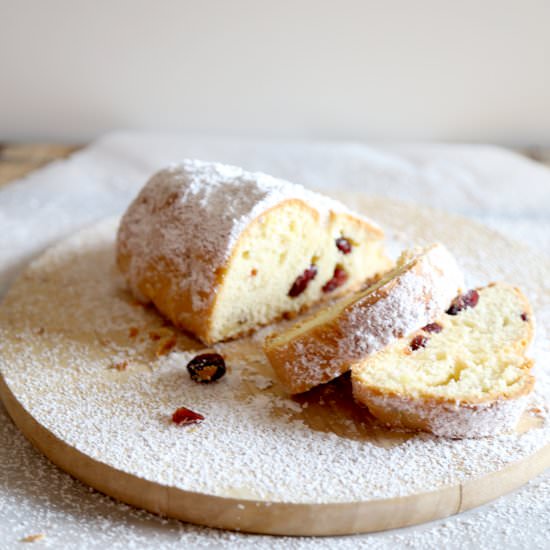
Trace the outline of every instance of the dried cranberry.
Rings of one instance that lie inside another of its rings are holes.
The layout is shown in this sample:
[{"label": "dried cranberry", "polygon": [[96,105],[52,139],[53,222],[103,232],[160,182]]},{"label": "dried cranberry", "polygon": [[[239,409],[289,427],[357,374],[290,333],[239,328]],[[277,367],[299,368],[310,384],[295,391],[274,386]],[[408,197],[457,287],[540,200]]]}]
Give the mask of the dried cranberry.
[{"label": "dried cranberry", "polygon": [[340,237],[335,240],[336,248],[337,246],[338,250],[344,254],[348,254],[351,253],[352,249],[352,245],[350,241],[346,238],[344,237]]},{"label": "dried cranberry", "polygon": [[437,333],[441,332],[443,328],[439,323],[435,322],[431,323],[430,323],[423,327],[422,331],[423,330],[429,333]]},{"label": "dried cranberry", "polygon": [[416,351],[417,349],[425,347],[428,341],[428,339],[426,336],[419,334],[412,339],[409,345],[409,346],[412,351]]},{"label": "dried cranberry", "polygon": [[186,425],[200,422],[204,420],[204,416],[189,409],[185,407],[180,407],[173,413],[172,417],[172,421],[177,424],[182,424]]},{"label": "dried cranberry", "polygon": [[316,277],[318,270],[316,264],[311,264],[310,267],[305,270],[303,274],[297,277],[288,293],[288,296],[294,298],[298,296],[303,293],[306,289],[310,281]]},{"label": "dried cranberry", "polygon": [[470,290],[465,296],[465,302],[467,307],[474,307],[478,304],[479,298],[479,293],[475,290]]},{"label": "dried cranberry", "polygon": [[528,314],[525,312],[524,311],[521,315],[521,319],[526,322],[528,321]]},{"label": "dried cranberry", "polygon": [[467,292],[467,293],[457,297],[452,303],[450,307],[446,313],[450,315],[457,315],[461,311],[467,308],[474,307],[477,305],[479,298],[479,293],[475,290],[471,290]]},{"label": "dried cranberry", "polygon": [[226,372],[226,368],[224,359],[220,354],[214,353],[208,353],[195,356],[187,365],[187,369],[193,381],[201,383],[209,383],[220,379]]},{"label": "dried cranberry", "polygon": [[326,293],[334,291],[337,288],[343,285],[347,281],[348,277],[348,273],[340,266],[336,266],[334,270],[333,277],[322,287],[322,291]]}]

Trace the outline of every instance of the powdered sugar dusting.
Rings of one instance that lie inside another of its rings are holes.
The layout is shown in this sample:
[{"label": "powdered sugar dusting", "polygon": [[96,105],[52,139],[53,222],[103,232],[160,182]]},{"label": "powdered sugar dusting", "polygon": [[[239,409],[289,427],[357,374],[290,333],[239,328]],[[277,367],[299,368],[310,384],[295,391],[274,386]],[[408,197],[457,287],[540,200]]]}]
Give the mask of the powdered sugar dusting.
[{"label": "powdered sugar dusting", "polygon": [[464,285],[463,275],[453,258],[443,246],[437,245],[417,253],[413,268],[405,270],[395,281],[396,284],[388,294],[375,302],[371,310],[367,312],[359,308],[353,308],[344,325],[343,332],[349,335],[349,340],[341,341],[339,352],[345,355],[351,349],[357,350],[351,359],[359,359],[372,352],[380,349],[394,339],[396,335],[406,335],[423,326],[441,315]]},{"label": "powdered sugar dusting", "polygon": [[402,396],[384,395],[379,395],[369,391],[368,389],[354,388],[358,398],[371,406],[380,408],[385,411],[408,415],[414,418],[420,418],[429,428],[431,432],[440,436],[453,438],[468,437],[486,437],[499,432],[512,431],[518,423],[528,401],[527,396],[509,400],[498,400],[473,406],[465,406],[459,403],[445,403],[435,406],[431,406],[420,400],[407,398]]},{"label": "powdered sugar dusting", "polygon": [[[162,327],[162,322],[153,310],[134,305],[117,278],[113,252],[116,220],[78,235],[39,260],[9,295],[1,312],[1,369],[9,386],[28,411],[57,436],[92,457],[120,469],[162,484],[213,494],[274,501],[307,502],[338,502],[406,495],[472,479],[529,455],[550,441],[548,422],[523,434],[509,434],[481,440],[448,441],[421,434],[387,447],[328,431],[312,429],[303,413],[311,410],[286,397],[270,371],[256,338],[216,345],[226,358],[229,372],[219,383],[205,386],[191,382],[184,364],[201,345],[178,334],[177,354],[155,357],[157,342],[148,337],[149,328]],[[184,428],[172,424],[169,419],[174,409],[184,405],[206,416],[199,426]],[[275,381],[272,387],[259,390],[253,381],[246,381],[252,370]],[[110,368],[113,349],[118,358],[127,354],[129,366],[123,373]],[[537,393],[543,418],[548,385],[541,377]],[[140,328],[139,347],[127,335],[131,326]],[[547,307],[547,296],[542,292],[534,307]],[[9,315],[16,310],[24,315]]]},{"label": "powdered sugar dusting", "polygon": [[350,212],[345,206],[334,200],[311,191],[301,186],[257,172],[253,173],[234,166],[191,160],[186,160],[178,164],[174,164],[154,175],[130,206],[122,221],[119,237],[120,252],[130,259],[126,274],[133,292],[139,296],[139,281],[150,264],[156,264],[170,258],[171,265],[165,267],[167,273],[175,272],[170,284],[182,291],[190,290],[193,308],[197,311],[206,309],[216,293],[215,279],[216,270],[224,266],[241,234],[251,222],[279,203],[292,199],[300,200],[319,212],[321,223],[327,223],[331,211],[336,213]]}]

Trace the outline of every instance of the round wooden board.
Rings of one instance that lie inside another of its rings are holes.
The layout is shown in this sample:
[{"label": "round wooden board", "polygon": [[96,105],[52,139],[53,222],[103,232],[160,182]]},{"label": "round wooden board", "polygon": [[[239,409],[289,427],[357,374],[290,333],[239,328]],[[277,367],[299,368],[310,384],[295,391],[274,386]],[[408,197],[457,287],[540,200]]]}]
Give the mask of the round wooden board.
[{"label": "round wooden board", "polygon": [[[12,287],[0,309],[0,395],[10,415],[27,438],[59,467],[91,486],[122,501],[161,514],[204,525],[258,533],[296,535],[334,535],[366,532],[406,526],[448,516],[484,503],[518,487],[550,466],[550,434],[541,409],[525,414],[515,435],[476,441],[452,442],[421,435],[390,432],[377,425],[367,412],[353,403],[347,377],[288,401],[261,354],[259,338],[244,339],[218,346],[229,362],[229,374],[213,388],[189,383],[184,360],[203,348],[199,343],[166,325],[152,309],[138,306],[125,290],[114,269],[112,244],[116,221],[108,221],[59,245],[34,262]],[[352,196],[346,200],[392,229],[393,246],[434,239],[444,241],[466,267],[472,284],[487,282],[487,276],[522,284],[532,299],[539,318],[549,315],[550,293],[544,282],[550,266],[532,253],[477,224],[455,217],[386,200]],[[270,448],[266,433],[280,446],[294,436],[307,456],[295,458],[297,468],[311,460],[322,479],[324,465],[314,461],[324,445],[335,455],[348,453],[353,462],[368,450],[358,468],[383,468],[388,464],[387,477],[400,477],[391,464],[405,448],[408,462],[428,465],[418,470],[419,480],[405,479],[379,487],[385,471],[378,472],[375,479],[356,489],[362,471],[336,475],[329,467],[327,498],[322,498],[323,483],[309,492],[306,480],[318,481],[308,471],[291,472],[293,447],[285,454],[263,455],[243,468],[238,459],[245,447],[255,446],[258,453]],[[198,427],[179,427],[170,424],[170,411],[182,404],[204,412],[207,420]],[[452,456],[447,471],[432,468],[427,457],[416,454]],[[270,469],[278,482],[265,489]],[[288,467],[288,484],[275,477]],[[499,452],[501,445],[510,445],[507,454]],[[219,479],[219,487],[209,487],[212,479]],[[232,407],[242,416],[231,419]],[[210,460],[197,469],[196,460]],[[473,464],[480,452],[486,458]],[[238,438],[250,438],[239,446]]]}]

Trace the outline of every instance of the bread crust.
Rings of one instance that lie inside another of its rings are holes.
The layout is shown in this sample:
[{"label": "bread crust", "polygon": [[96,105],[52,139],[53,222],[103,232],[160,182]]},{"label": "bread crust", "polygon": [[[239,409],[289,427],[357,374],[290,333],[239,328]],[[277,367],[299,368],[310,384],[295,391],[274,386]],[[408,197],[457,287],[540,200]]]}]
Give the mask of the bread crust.
[{"label": "bread crust", "polygon": [[[406,396],[368,386],[354,380],[353,393],[355,400],[366,406],[371,414],[388,427],[412,431],[424,431],[439,436],[457,439],[464,438],[478,438],[511,431],[515,428],[524,409],[528,395],[533,389],[535,381],[533,375],[527,374],[523,385],[508,395],[492,396],[476,399],[471,398],[460,401],[429,396]],[[528,359],[521,368],[528,373],[534,364]]]},{"label": "bread crust", "polygon": [[[454,260],[442,245],[436,244],[428,248],[409,263],[404,271],[393,277],[374,290],[344,306],[336,315],[283,342],[278,341],[279,334],[268,335],[264,343],[264,351],[277,375],[287,390],[292,394],[304,392],[315,386],[329,381],[349,370],[353,363],[382,348],[392,341],[423,326],[442,314],[463,286],[463,277]],[[303,323],[299,323],[287,331],[288,335]]]}]

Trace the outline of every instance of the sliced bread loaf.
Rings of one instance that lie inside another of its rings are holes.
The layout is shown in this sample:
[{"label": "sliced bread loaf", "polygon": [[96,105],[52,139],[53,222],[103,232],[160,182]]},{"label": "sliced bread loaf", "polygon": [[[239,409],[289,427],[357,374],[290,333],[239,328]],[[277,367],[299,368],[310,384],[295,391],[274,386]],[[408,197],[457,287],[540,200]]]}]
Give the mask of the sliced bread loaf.
[{"label": "sliced bread loaf", "polygon": [[343,204],[308,190],[301,186],[260,173],[251,173],[237,167],[192,160],[186,160],[154,174],[122,217],[116,246],[118,265],[134,295],[143,302],[153,302],[159,311],[177,326],[190,332],[207,344],[245,334],[286,314],[294,314],[320,301],[356,290],[369,278],[392,266],[383,249],[383,232],[375,223],[347,209]]},{"label": "sliced bread loaf", "polygon": [[534,320],[530,305],[519,289],[505,284],[492,284],[481,289],[471,291],[457,298],[445,314],[416,332],[398,340],[381,351],[352,366],[352,382],[355,399],[368,407],[372,414],[387,425],[393,427],[426,431],[451,438],[480,437],[512,430],[517,423],[525,405],[526,397],[533,387],[534,379],[530,372],[533,362],[525,357],[525,352],[534,335]]},{"label": "sliced bread loaf", "polygon": [[347,371],[353,363],[384,347],[395,339],[418,329],[443,313],[449,306],[453,298],[463,288],[463,277],[453,257],[442,244],[436,244],[403,253],[395,268],[374,285],[323,309],[281,333],[268,335],[264,343],[264,350],[273,368],[287,390],[291,393],[300,393],[333,379]]}]

